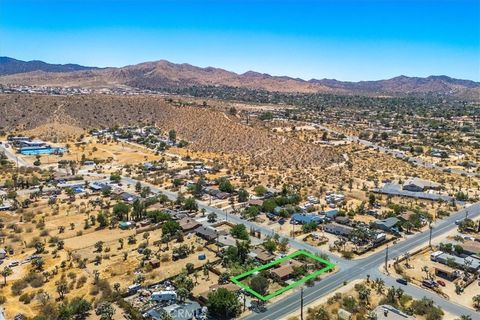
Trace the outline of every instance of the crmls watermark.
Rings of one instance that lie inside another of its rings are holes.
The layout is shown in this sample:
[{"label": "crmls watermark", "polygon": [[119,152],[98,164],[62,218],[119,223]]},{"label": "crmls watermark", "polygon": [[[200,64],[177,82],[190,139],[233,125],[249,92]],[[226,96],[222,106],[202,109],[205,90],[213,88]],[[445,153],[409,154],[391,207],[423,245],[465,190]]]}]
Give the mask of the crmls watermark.
[{"label": "crmls watermark", "polygon": [[205,315],[199,310],[191,310],[180,309],[176,310],[173,310],[168,313],[174,318],[185,319],[201,319],[203,318],[201,317]]}]

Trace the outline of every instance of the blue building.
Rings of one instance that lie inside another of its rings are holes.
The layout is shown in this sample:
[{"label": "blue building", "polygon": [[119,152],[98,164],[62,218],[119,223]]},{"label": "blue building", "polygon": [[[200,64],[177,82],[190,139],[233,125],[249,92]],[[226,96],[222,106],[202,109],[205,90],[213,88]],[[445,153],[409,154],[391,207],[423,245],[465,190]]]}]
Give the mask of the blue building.
[{"label": "blue building", "polygon": [[293,214],[290,221],[291,224],[306,224],[314,222],[314,223],[319,224],[322,222],[322,218],[320,216],[316,215],[310,215],[295,213],[297,214]]}]

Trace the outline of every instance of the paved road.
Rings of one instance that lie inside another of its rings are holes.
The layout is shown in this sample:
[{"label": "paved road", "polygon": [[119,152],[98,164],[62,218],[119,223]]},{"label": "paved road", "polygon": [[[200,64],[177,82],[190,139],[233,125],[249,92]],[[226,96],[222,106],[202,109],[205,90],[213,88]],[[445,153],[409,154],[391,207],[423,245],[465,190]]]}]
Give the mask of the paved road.
[{"label": "paved road", "polygon": [[[237,224],[244,224],[248,229],[252,228],[260,232],[263,237],[275,234],[273,230],[269,228],[241,218],[239,216],[228,213],[218,208],[212,207],[202,202],[197,201],[200,209],[204,209],[208,212],[216,213],[219,219],[226,219]],[[331,261],[337,264],[341,268],[351,265],[351,261],[341,258],[330,253],[309,245],[303,242],[288,237],[289,243],[294,249],[303,249],[315,253],[321,253],[327,255]],[[160,192],[169,198],[175,200],[177,197],[177,193],[157,187],[153,185],[140,182],[144,185],[148,185],[153,192]],[[122,177],[122,183],[126,184],[135,185],[138,180],[126,177]]]},{"label": "paved road", "polygon": [[12,161],[20,166],[22,166],[26,167],[31,166],[21,157],[17,157],[17,155],[13,152],[11,148],[6,148],[5,146],[5,142],[2,142],[2,144],[0,144],[0,152],[3,152],[7,157],[10,161]]},{"label": "paved road", "polygon": [[[346,137],[344,140],[351,142],[356,142],[368,147],[376,148],[379,151],[407,161],[412,164],[430,169],[438,170],[443,172],[447,168],[438,166],[435,164],[425,161],[420,158],[407,156],[404,152],[384,147],[378,144],[365,140],[359,138],[355,136],[348,136],[344,134]],[[307,123],[307,124],[321,129],[331,133],[339,134],[343,134],[343,133],[332,129],[317,123]],[[450,172],[454,174],[463,175],[473,177],[478,175],[474,173],[459,169],[451,168]]]},{"label": "paved road", "polygon": [[[385,249],[364,259],[351,261],[349,267],[340,270],[337,274],[320,281],[315,286],[305,288],[304,293],[304,303],[308,304],[330,293],[344,284],[357,279],[365,278],[368,273],[373,278],[381,276],[390,285],[396,284],[395,279],[387,276],[379,272],[378,269],[385,260]],[[246,318],[254,320],[279,319],[298,310],[300,306],[300,293],[297,292],[274,304],[269,305],[266,312],[252,315]],[[407,293],[411,294],[417,298],[427,296],[444,309],[457,315],[466,314],[472,315],[472,318],[478,317],[478,313],[468,308],[450,302],[431,292],[409,285]],[[455,220],[464,218],[467,210],[469,217],[473,218],[480,215],[480,203],[476,203],[468,208],[460,211],[444,220],[437,223],[433,224],[432,238],[440,236],[455,228]],[[389,248],[388,260],[401,256],[419,246],[428,243],[429,237],[429,232],[418,233],[407,239]]]},{"label": "paved road", "polygon": [[[314,252],[321,252],[326,254],[336,263],[340,270],[335,275],[329,276],[312,286],[304,288],[304,304],[308,304],[328,294],[347,283],[357,279],[364,279],[368,274],[373,279],[378,277],[384,279],[386,286],[399,285],[393,278],[381,273],[379,269],[385,260],[385,249],[363,259],[353,260],[347,260],[319,250],[302,242],[289,238],[290,245],[297,249],[304,249]],[[263,320],[282,319],[300,308],[300,294],[298,290],[279,301],[268,305],[266,311],[262,313],[254,313],[246,318],[253,320]],[[427,297],[431,299],[444,310],[456,315],[470,315],[474,318],[478,317],[478,313],[470,309],[447,300],[430,291],[412,285],[402,286],[406,293],[418,298]],[[470,218],[480,217],[480,203],[475,203],[442,220],[432,223],[432,240],[456,228],[455,220],[465,218],[466,214]],[[402,256],[429,241],[429,231],[415,234],[400,242],[388,248],[388,260]],[[271,235],[273,231],[268,228],[249,221],[243,220],[237,216],[226,213],[220,209],[209,206],[203,203],[199,203],[199,207],[204,209],[208,212],[215,212],[219,218],[223,216],[236,223],[243,223],[248,227],[252,227],[258,230],[264,235]],[[152,191],[162,193],[171,199],[176,199],[177,193],[150,185]],[[127,177],[122,177],[123,183],[134,185],[138,181]]]}]

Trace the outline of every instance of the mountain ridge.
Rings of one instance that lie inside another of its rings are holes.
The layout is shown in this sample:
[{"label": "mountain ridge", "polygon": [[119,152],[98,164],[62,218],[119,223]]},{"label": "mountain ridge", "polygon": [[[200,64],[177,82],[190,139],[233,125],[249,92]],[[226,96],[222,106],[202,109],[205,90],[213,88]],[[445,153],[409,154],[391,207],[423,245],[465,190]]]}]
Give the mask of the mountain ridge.
[{"label": "mountain ridge", "polygon": [[25,61],[16,59],[9,57],[2,56],[0,59],[0,76],[14,74],[30,72],[34,71],[57,72],[65,72],[85,70],[88,70],[101,69],[97,67],[92,67],[69,63],[70,64],[52,64],[39,60],[35,60]]},{"label": "mountain ridge", "polygon": [[106,87],[125,86],[141,89],[162,90],[203,86],[219,86],[234,87],[257,90],[284,92],[354,94],[380,95],[387,94],[431,94],[458,97],[480,99],[480,82],[469,80],[457,79],[444,75],[434,75],[426,77],[410,77],[402,75],[390,79],[362,81],[355,82],[332,79],[313,79],[307,80],[285,76],[273,76],[267,73],[262,73],[251,70],[243,73],[237,73],[220,68],[212,67],[199,67],[186,63],[177,64],[166,60],[149,61],[122,67],[109,67],[105,68],[89,67],[73,64],[60,65],[56,64],[50,64],[36,60],[27,62],[6,57],[0,57],[0,84],[63,86]]}]

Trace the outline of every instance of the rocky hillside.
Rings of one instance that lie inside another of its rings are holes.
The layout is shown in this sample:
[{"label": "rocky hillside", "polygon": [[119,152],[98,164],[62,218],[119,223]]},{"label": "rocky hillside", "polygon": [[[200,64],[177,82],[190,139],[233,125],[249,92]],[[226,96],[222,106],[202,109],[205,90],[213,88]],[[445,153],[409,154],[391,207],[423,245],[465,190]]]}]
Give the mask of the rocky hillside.
[{"label": "rocky hillside", "polygon": [[224,113],[207,108],[192,106],[179,107],[161,97],[151,96],[114,96],[106,95],[60,96],[20,94],[0,94],[0,127],[12,132],[24,132],[44,136],[50,136],[55,132],[42,132],[46,130],[53,131],[62,124],[70,129],[68,133],[96,128],[146,124],[155,124],[164,131],[175,129],[179,137],[190,142],[189,148],[195,151],[219,154],[230,154],[245,157],[257,165],[289,168],[324,167],[343,158],[329,147],[320,148],[295,139],[284,138],[261,128],[247,126],[240,123],[237,118],[228,116]]},{"label": "rocky hillside", "polygon": [[[275,76],[251,71],[241,74],[234,73],[223,69],[210,67],[202,68],[186,64],[176,64],[163,60],[116,68],[95,69],[73,65],[52,65],[48,68],[24,69],[24,72],[1,76],[0,84],[40,85],[49,86],[109,87],[129,87],[154,90],[169,90],[183,88],[210,86],[221,86],[280,92],[325,93],[375,95],[423,95],[428,94],[457,97],[470,99],[480,99],[480,83],[472,81],[455,79],[445,76],[432,76],[425,78],[401,76],[386,80],[372,81],[348,82],[325,79],[319,80],[313,79],[308,81],[296,78]],[[9,68],[10,63],[6,63],[7,67],[1,67],[4,63],[0,59],[0,70]],[[74,70],[60,70],[63,68],[71,68]],[[16,70],[21,72],[21,67]]]}]

